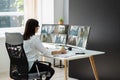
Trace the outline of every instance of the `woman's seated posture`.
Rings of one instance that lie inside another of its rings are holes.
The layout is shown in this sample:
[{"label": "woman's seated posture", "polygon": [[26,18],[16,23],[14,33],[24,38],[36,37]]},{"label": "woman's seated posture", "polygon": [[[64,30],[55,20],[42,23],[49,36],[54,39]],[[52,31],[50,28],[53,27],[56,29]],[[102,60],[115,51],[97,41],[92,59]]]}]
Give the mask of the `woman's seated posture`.
[{"label": "woman's seated posture", "polygon": [[36,68],[35,64],[37,64],[40,71],[47,71],[51,73],[51,75],[49,78],[48,76],[46,80],[50,80],[50,79],[53,75],[55,71],[54,70],[52,67],[50,67],[47,65],[41,63],[37,63],[34,61],[38,60],[38,59],[41,53],[42,54],[46,54],[44,55],[51,54],[55,54],[66,53],[66,51],[62,49],[63,50],[53,51],[48,51],[48,49],[47,49],[43,46],[41,41],[40,40],[36,35],[35,37],[35,32],[36,34],[39,28],[39,22],[35,19],[28,19],[25,26],[25,30],[23,35],[24,41],[24,47],[26,55],[28,60],[29,66],[29,72],[36,72]]}]

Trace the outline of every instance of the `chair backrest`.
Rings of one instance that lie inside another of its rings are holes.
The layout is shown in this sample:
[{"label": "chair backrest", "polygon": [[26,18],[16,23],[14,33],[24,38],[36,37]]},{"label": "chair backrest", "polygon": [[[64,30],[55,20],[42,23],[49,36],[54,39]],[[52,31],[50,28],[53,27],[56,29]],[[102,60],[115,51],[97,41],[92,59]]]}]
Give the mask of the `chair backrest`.
[{"label": "chair backrest", "polygon": [[21,80],[22,78],[27,79],[28,79],[28,63],[27,58],[25,54],[25,52],[23,48],[23,36],[19,33],[5,33],[6,38],[6,42],[5,43],[6,47],[10,60],[10,76],[11,78],[19,80],[20,79]]}]

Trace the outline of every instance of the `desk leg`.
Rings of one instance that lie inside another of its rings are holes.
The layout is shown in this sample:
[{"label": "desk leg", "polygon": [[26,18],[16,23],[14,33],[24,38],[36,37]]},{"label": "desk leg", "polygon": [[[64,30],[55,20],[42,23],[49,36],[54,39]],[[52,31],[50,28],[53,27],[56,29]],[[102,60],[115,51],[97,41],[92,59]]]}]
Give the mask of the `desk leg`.
[{"label": "desk leg", "polygon": [[92,68],[95,78],[95,80],[99,80],[97,71],[94,60],[93,56],[89,57],[89,58]]},{"label": "desk leg", "polygon": [[64,60],[64,70],[65,68],[64,72],[65,70],[64,76],[65,80],[67,80],[67,75],[68,77],[67,70],[67,60]]}]

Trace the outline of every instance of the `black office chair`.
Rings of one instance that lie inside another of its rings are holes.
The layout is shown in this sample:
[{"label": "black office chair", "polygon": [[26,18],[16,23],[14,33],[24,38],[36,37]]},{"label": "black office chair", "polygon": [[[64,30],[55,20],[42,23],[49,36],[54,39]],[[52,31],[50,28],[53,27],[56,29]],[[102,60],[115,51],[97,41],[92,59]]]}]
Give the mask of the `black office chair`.
[{"label": "black office chair", "polygon": [[[19,33],[5,33],[6,38],[6,42],[5,43],[6,47],[10,60],[10,76],[12,79],[19,80],[25,80],[32,79],[32,80],[34,79],[43,80],[43,78],[45,78],[51,75],[50,74],[50,73],[46,71],[42,72],[39,72],[38,66],[36,64],[36,68],[37,72],[35,73],[29,73],[28,68],[28,63],[27,58],[25,54],[25,52],[23,48],[23,38],[21,34]],[[49,67],[50,65],[51,67],[51,63],[47,62],[46,61],[45,64],[47,63]],[[43,61],[39,61],[43,63],[44,63]]]}]

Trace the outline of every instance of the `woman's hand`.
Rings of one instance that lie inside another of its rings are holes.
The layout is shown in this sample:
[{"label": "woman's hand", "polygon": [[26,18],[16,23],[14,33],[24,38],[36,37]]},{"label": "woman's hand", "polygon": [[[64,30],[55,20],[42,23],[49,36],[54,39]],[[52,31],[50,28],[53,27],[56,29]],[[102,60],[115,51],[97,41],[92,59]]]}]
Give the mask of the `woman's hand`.
[{"label": "woman's hand", "polygon": [[64,49],[59,49],[61,50],[53,51],[52,50],[52,55],[59,54],[65,54],[66,52],[66,50]]},{"label": "woman's hand", "polygon": [[60,50],[59,51],[60,54],[65,54],[66,52],[66,50],[64,49],[62,49]]}]

